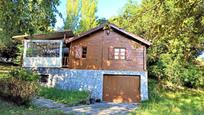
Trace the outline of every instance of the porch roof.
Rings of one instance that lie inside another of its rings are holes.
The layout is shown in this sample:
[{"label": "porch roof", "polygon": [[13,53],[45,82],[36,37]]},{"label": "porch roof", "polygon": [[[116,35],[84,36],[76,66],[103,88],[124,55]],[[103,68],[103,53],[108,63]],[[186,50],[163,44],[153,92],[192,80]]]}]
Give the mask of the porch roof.
[{"label": "porch roof", "polygon": [[66,31],[52,32],[54,33],[41,34],[27,35],[20,35],[14,36],[11,38],[18,40],[32,39],[41,40],[53,40],[64,39],[69,38],[74,36],[73,32],[70,30],[64,30]]}]

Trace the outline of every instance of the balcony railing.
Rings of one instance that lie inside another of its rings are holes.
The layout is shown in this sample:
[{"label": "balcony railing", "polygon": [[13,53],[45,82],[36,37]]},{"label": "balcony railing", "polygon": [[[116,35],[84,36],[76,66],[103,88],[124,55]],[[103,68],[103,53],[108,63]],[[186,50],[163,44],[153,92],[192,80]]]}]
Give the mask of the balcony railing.
[{"label": "balcony railing", "polygon": [[62,66],[65,67],[69,67],[68,62],[69,62],[68,57],[63,57],[62,62]]}]

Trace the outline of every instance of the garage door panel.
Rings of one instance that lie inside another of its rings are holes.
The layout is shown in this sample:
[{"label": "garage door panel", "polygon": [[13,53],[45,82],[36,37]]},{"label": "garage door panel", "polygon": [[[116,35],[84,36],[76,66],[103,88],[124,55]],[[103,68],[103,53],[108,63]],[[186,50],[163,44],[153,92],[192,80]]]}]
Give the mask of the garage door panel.
[{"label": "garage door panel", "polygon": [[121,76],[105,75],[104,77],[104,81],[103,86],[104,84],[103,93],[103,99],[104,101],[115,102],[119,103],[122,102],[139,102],[140,100],[140,95],[139,86],[140,88],[139,76]]}]

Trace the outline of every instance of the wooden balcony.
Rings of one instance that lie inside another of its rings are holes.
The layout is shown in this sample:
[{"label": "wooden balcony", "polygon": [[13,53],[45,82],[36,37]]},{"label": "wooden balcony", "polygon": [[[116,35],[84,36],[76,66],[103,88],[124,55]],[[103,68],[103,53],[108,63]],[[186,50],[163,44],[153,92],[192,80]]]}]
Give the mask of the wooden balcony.
[{"label": "wooden balcony", "polygon": [[68,68],[69,67],[68,62],[69,62],[68,57],[63,57],[62,62],[62,67],[64,68]]}]

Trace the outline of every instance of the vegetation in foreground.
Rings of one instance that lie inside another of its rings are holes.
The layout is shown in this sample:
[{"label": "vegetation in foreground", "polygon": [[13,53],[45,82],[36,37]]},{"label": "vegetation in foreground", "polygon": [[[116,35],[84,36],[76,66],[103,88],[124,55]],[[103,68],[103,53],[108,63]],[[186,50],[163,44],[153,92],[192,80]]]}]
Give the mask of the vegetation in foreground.
[{"label": "vegetation in foreground", "polygon": [[38,91],[39,87],[39,83],[38,81],[39,77],[36,73],[26,69],[22,68],[14,68],[16,69],[12,69],[6,76],[1,79],[0,80],[0,97],[5,100],[12,102],[18,105],[25,105],[29,104],[33,97],[35,97]]},{"label": "vegetation in foreground", "polygon": [[8,76],[8,74],[12,69],[16,67],[16,66],[11,65],[13,64],[8,64],[1,62],[0,63],[0,79]]},{"label": "vegetation in foreground", "polygon": [[154,84],[158,84],[155,82],[150,81],[150,99],[151,100],[142,102],[140,106],[133,112],[131,114],[153,115],[164,115],[162,114],[169,115],[181,115],[179,114],[186,115],[200,115],[204,114],[204,91],[200,90],[190,89],[182,89],[175,91],[173,91],[161,90],[159,86]]},{"label": "vegetation in foreground", "polygon": [[76,105],[81,103],[86,104],[86,102],[89,98],[89,93],[85,91],[74,91],[62,90],[54,88],[41,87],[40,91],[39,92],[39,96],[49,99],[51,99],[57,102],[58,102],[70,105]]},{"label": "vegetation in foreground", "polygon": [[64,115],[64,113],[60,111],[49,109],[44,108],[40,108],[32,106],[27,107],[23,106],[17,106],[7,102],[0,100],[0,111],[1,115]]}]

